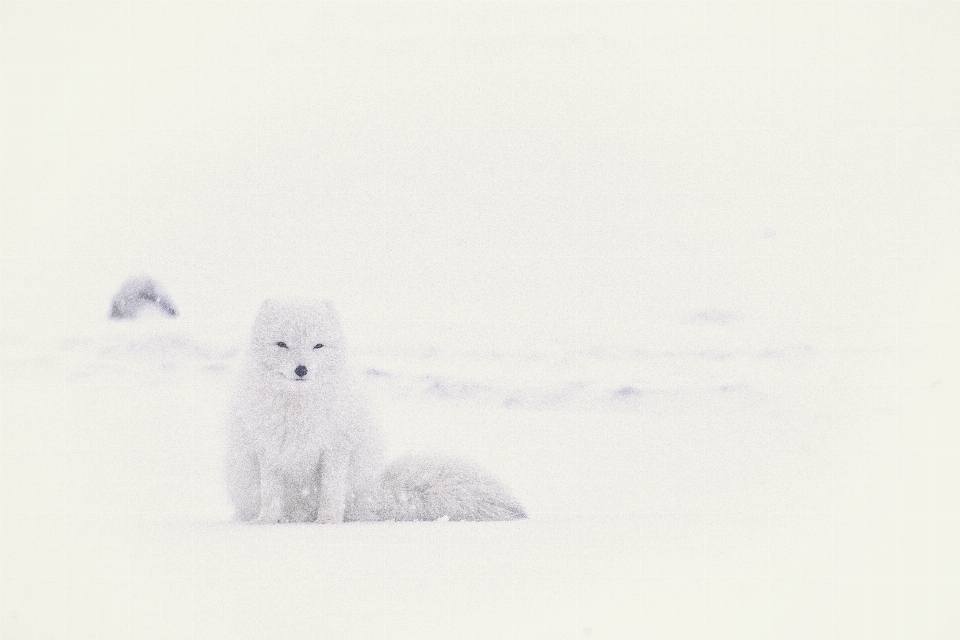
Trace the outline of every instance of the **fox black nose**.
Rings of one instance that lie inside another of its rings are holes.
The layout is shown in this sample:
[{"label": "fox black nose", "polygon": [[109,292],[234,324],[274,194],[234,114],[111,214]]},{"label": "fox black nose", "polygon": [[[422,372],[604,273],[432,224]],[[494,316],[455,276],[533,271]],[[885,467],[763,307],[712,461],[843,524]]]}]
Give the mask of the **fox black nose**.
[{"label": "fox black nose", "polygon": [[299,365],[295,370],[296,375],[302,378],[303,377],[307,374],[308,370],[305,366],[301,365]]}]

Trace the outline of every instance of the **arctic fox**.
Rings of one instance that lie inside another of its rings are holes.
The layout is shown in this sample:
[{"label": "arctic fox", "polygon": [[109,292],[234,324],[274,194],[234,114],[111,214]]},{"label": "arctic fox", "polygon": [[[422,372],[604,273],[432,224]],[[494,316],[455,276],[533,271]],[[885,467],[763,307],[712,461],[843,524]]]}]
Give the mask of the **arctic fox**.
[{"label": "arctic fox", "polygon": [[348,375],[344,341],[337,313],[328,301],[295,300],[281,301],[266,300],[261,307],[253,327],[248,355],[242,366],[230,418],[226,469],[228,490],[237,517],[242,521],[339,523],[346,521],[406,520],[512,520],[526,517],[525,511],[502,484],[475,466],[455,459],[409,456],[385,466],[380,432]]}]

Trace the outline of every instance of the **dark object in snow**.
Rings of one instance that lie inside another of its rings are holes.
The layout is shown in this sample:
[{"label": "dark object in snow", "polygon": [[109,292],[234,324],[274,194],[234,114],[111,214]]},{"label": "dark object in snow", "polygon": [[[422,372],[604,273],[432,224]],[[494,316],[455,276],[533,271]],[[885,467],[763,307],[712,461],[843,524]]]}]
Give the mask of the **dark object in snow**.
[{"label": "dark object in snow", "polygon": [[129,279],[123,283],[113,298],[110,318],[115,319],[134,319],[146,308],[152,306],[159,309],[164,313],[172,317],[176,317],[178,312],[166,291],[154,280],[148,276],[137,276]]}]

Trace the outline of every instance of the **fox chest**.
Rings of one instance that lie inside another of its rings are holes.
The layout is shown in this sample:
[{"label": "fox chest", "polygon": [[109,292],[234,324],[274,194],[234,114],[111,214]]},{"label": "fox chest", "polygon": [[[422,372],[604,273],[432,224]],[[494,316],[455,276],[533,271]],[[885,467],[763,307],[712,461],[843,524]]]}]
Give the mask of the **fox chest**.
[{"label": "fox chest", "polygon": [[252,438],[261,461],[295,475],[314,472],[322,455],[337,445],[335,413],[326,407],[290,405],[281,404],[270,407],[261,412],[254,424],[250,425],[253,429]]}]

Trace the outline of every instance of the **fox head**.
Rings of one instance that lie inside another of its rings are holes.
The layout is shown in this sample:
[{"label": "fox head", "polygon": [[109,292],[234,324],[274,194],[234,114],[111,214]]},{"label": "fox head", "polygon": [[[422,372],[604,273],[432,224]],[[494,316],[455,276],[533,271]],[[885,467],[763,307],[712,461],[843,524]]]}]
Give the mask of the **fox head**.
[{"label": "fox head", "polygon": [[254,323],[250,352],[253,360],[265,375],[281,384],[308,385],[326,382],[335,382],[343,378],[346,365],[344,340],[337,313],[329,301],[304,299],[278,300],[267,299],[262,305]]}]

